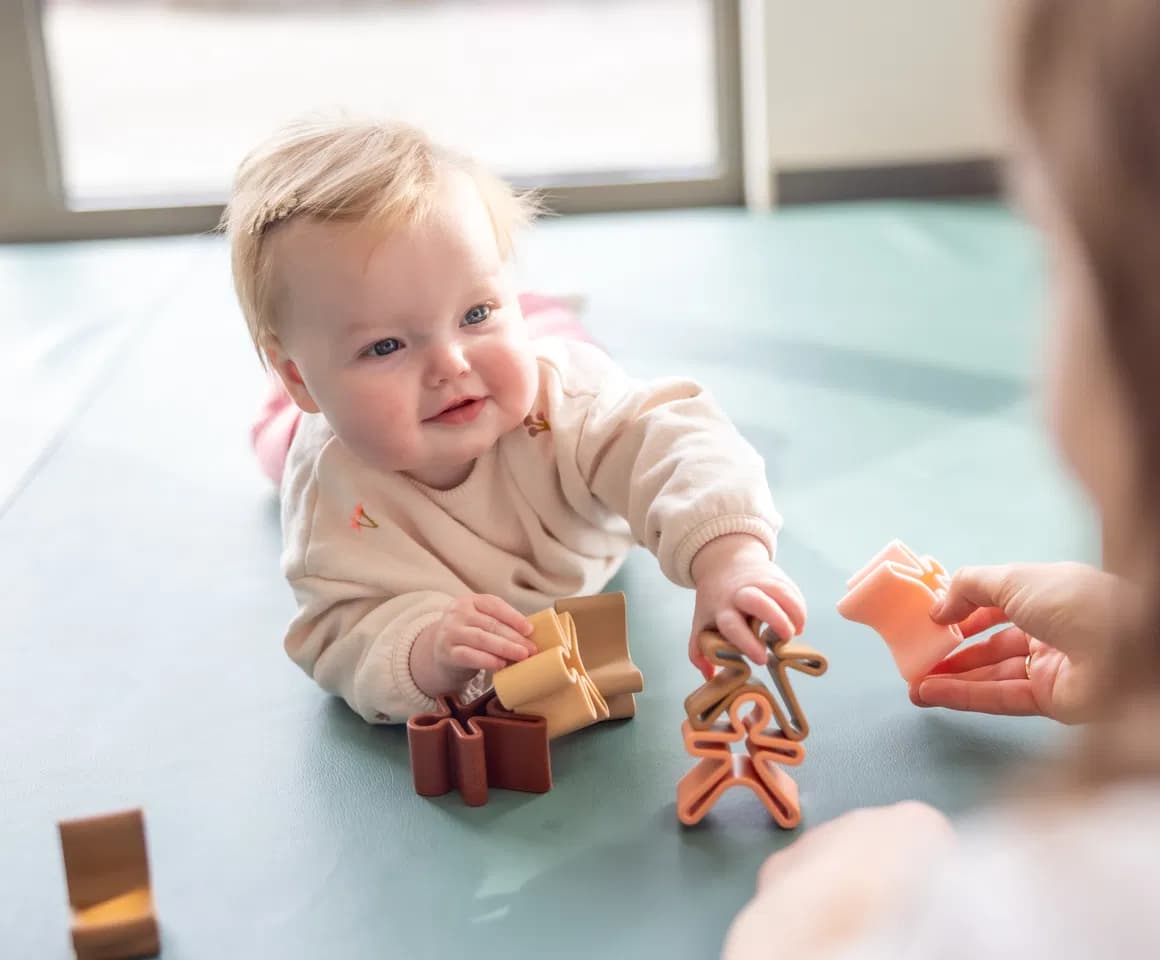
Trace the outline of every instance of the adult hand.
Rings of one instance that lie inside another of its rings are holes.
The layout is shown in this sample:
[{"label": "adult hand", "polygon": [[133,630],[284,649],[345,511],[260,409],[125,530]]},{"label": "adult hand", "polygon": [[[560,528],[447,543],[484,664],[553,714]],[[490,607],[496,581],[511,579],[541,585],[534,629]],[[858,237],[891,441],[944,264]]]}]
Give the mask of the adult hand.
[{"label": "adult hand", "polygon": [[944,600],[932,610],[932,619],[941,624],[958,624],[967,638],[1004,623],[1011,625],[977,643],[952,653],[909,689],[915,705],[1006,715],[1042,715],[1068,723],[1081,722],[1087,715],[1099,661],[1114,641],[1117,620],[1130,596],[1124,582],[1110,574],[1079,563],[1057,563],[967,567],[954,574]]}]

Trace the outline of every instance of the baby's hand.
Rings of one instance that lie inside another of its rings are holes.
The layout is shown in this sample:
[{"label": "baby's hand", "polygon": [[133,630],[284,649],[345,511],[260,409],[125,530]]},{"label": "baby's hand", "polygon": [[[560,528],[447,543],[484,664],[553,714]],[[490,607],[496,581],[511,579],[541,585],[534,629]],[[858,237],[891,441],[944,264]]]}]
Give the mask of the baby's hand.
[{"label": "baby's hand", "polygon": [[496,671],[536,653],[537,649],[530,637],[534,629],[527,619],[502,599],[491,595],[469,594],[457,598],[440,619],[424,629],[416,640],[411,653],[411,669],[416,686],[432,697],[457,688],[468,681],[480,670]]},{"label": "baby's hand", "polygon": [[801,591],[769,557],[768,550],[762,542],[748,535],[734,534],[713,540],[697,553],[692,564],[692,574],[696,588],[696,603],[689,645],[689,660],[708,678],[712,677],[713,668],[699,649],[698,636],[703,630],[713,628],[754,662],[764,666],[768,651],[747,623],[751,617],[765,624],[779,637],[788,639],[802,631],[806,620],[806,604]]}]

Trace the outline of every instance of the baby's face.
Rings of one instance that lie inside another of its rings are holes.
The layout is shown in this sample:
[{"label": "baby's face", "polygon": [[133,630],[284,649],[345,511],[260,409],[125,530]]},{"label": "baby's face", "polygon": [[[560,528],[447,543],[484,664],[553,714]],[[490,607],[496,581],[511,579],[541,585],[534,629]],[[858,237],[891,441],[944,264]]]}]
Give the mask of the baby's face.
[{"label": "baby's face", "polygon": [[371,224],[291,221],[271,239],[270,253],[277,267],[280,349],[271,350],[271,359],[301,407],[322,412],[338,438],[366,463],[385,471],[402,471],[431,486],[450,487],[465,479],[472,462],[526,417],[537,390],[536,363],[511,277],[501,257],[489,215],[472,180],[463,173],[448,174],[431,215],[418,224],[385,232]]}]

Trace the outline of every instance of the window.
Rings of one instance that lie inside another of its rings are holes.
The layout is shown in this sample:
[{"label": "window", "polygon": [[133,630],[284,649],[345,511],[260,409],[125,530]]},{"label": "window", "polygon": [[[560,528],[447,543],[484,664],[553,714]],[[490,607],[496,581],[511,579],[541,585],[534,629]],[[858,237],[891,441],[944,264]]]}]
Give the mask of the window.
[{"label": "window", "polygon": [[317,109],[396,117],[414,122],[442,141],[470,152],[519,184],[545,188],[557,209],[596,209],[738,201],[740,194],[736,82],[737,10],[729,0],[284,0],[21,0],[0,15],[0,49],[16,82],[0,87],[0,120],[15,117],[34,147],[21,147],[23,175],[9,171],[0,212],[0,231],[7,235],[31,232],[34,212],[52,235],[173,230],[212,227],[238,160],[262,136],[292,117]]}]

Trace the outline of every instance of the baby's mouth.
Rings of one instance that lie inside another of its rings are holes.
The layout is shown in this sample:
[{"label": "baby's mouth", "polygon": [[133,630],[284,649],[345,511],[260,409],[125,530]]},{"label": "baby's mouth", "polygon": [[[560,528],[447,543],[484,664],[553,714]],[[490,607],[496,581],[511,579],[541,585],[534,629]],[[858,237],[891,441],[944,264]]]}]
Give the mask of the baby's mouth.
[{"label": "baby's mouth", "polygon": [[456,400],[446,406],[437,414],[429,418],[427,422],[446,424],[457,424],[469,422],[477,417],[487,399],[476,397],[464,397]]}]

